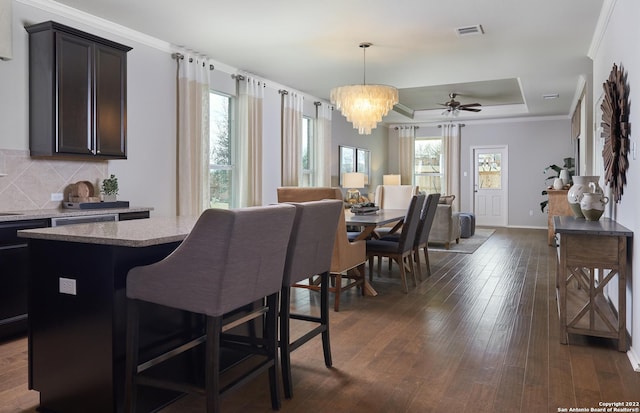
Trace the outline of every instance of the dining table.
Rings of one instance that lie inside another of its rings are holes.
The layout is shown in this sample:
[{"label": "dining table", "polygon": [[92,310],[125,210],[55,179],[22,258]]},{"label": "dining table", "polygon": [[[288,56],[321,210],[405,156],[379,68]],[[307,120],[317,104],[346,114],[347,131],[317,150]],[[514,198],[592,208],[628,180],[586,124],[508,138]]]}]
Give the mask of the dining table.
[{"label": "dining table", "polygon": [[361,230],[355,240],[359,240],[368,239],[376,236],[374,231],[377,227],[392,223],[396,223],[388,233],[394,233],[401,227],[406,215],[406,209],[380,209],[374,213],[358,214],[349,211],[345,211],[345,218],[347,226],[357,226],[361,228]]}]

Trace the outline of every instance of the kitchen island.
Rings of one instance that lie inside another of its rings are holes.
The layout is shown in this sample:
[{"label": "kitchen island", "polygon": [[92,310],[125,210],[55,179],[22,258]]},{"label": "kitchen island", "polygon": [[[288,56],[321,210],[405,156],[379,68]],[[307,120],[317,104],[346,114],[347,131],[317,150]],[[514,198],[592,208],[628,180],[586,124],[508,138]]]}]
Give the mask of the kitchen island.
[{"label": "kitchen island", "polygon": [[18,238],[17,231],[23,229],[44,228],[48,227],[99,221],[119,221],[149,218],[153,208],[143,207],[113,208],[104,208],[102,203],[95,203],[101,208],[89,209],[62,208],[12,211],[0,211],[0,270],[0,340],[15,336],[27,334],[27,280],[29,272],[29,261],[27,240]]},{"label": "kitchen island", "polygon": [[[42,411],[63,413],[72,412],[123,412],[126,303],[125,289],[127,272],[133,267],[159,261],[172,252],[190,232],[197,219],[176,217],[75,225],[19,231],[18,236],[28,239],[30,258],[32,264],[29,281],[29,388],[40,392],[40,407]],[[200,320],[195,315],[150,304],[141,310],[141,325],[146,326],[140,337],[141,360],[163,350],[168,344],[199,334]],[[180,396],[175,393],[145,388],[140,391],[139,412],[152,411]],[[171,370],[179,374],[191,374],[174,365]]]}]

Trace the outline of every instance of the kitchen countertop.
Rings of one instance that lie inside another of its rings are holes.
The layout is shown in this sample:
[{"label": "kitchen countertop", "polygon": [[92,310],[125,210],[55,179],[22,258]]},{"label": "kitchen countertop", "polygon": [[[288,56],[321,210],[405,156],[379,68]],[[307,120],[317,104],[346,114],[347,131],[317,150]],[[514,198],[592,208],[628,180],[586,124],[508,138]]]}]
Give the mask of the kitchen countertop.
[{"label": "kitchen countertop", "polygon": [[115,208],[93,209],[74,209],[68,208],[48,209],[13,211],[0,211],[0,223],[5,222],[36,219],[45,219],[59,217],[93,215],[98,215],[112,213],[143,212],[153,210],[153,208],[147,207],[131,207],[127,208]]},{"label": "kitchen countertop", "polygon": [[120,246],[131,247],[141,247],[181,241],[188,235],[199,217],[153,217],[148,219],[113,222],[82,224],[55,227],[24,230],[18,231],[18,237],[36,239]]}]

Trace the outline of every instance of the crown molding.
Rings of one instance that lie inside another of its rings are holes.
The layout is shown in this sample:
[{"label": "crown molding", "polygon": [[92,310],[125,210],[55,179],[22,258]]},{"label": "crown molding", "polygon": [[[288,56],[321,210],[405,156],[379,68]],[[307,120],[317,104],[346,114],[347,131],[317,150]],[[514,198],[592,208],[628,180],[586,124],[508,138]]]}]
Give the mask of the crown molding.
[{"label": "crown molding", "polygon": [[172,52],[177,48],[169,43],[102,18],[90,14],[51,0],[15,0],[16,2],[58,15],[90,26],[137,42],[168,53]]},{"label": "crown molding", "polygon": [[[51,0],[15,0],[16,2],[64,17],[69,19],[121,37],[161,51],[167,53],[171,54],[175,52],[188,53],[198,53],[183,46],[175,45],[165,41],[110,21]],[[216,70],[231,74],[236,73],[238,69],[223,63],[210,59]]]},{"label": "crown molding", "polygon": [[603,38],[605,34],[610,20],[616,5],[617,0],[604,0],[601,10],[587,55],[590,59],[594,60],[598,52]]}]

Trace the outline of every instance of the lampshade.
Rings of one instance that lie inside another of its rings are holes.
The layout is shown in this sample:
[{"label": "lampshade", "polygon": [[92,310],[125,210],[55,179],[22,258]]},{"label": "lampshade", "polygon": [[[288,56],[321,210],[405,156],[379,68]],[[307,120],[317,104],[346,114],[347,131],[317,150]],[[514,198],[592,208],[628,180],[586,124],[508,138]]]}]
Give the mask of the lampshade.
[{"label": "lampshade", "polygon": [[366,85],[366,48],[370,47],[372,43],[362,43],[359,45],[362,49],[365,56],[364,69],[365,73],[362,85],[348,85],[335,88],[331,90],[330,99],[337,109],[341,111],[348,121],[353,123],[353,127],[357,129],[359,134],[371,134],[371,132],[394,105],[398,103],[399,99],[397,89],[391,86],[374,84],[370,85]]},{"label": "lampshade", "polygon": [[386,175],[383,175],[383,185],[401,185],[401,175],[397,174],[390,174]]},{"label": "lampshade", "polygon": [[346,188],[365,188],[365,176],[363,173],[355,172],[343,173],[342,186]]}]

